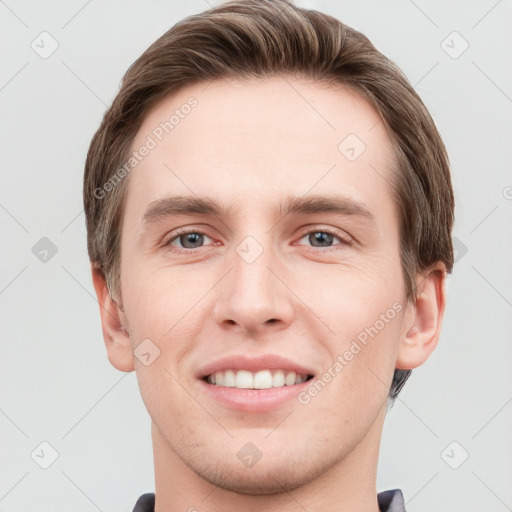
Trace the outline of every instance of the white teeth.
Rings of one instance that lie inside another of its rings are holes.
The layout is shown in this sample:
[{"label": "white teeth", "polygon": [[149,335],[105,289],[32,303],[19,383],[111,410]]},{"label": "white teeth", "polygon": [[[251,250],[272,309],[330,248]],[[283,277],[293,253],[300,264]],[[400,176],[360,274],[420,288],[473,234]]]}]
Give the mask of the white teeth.
[{"label": "white teeth", "polygon": [[244,370],[239,370],[236,375],[236,382],[235,387],[240,388],[253,388],[253,375],[251,372]]},{"label": "white teeth", "polygon": [[296,373],[292,371],[287,374],[285,379],[285,383],[287,386],[294,385],[295,383],[296,377]]},{"label": "white teeth", "polygon": [[285,375],[284,371],[280,370],[278,370],[273,374],[272,385],[274,387],[281,387],[285,385]]},{"label": "white teeth", "polygon": [[289,386],[302,383],[306,381],[308,376],[305,374],[299,374],[294,371],[289,371],[280,369],[276,370],[261,370],[257,372],[252,372],[245,370],[237,370],[230,369],[223,371],[218,371],[208,377],[207,382],[219,386],[230,387],[234,387],[246,389],[267,389],[273,387],[278,387]]},{"label": "white teeth", "polygon": [[264,370],[257,372],[254,376],[253,381],[254,379],[253,387],[256,389],[267,389],[273,387],[273,381],[271,373],[269,370]]},{"label": "white teeth", "polygon": [[231,387],[235,387],[236,383],[236,376],[233,370],[228,370],[224,372],[224,386]]}]

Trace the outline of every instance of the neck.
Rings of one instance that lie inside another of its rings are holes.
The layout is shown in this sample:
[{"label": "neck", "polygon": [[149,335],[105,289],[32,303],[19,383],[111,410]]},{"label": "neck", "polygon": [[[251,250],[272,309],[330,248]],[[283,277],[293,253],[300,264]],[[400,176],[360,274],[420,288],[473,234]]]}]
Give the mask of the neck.
[{"label": "neck", "polygon": [[181,460],[162,435],[158,428],[152,422],[152,431],[155,472],[155,512],[172,512],[183,511],[196,512],[203,510],[218,512],[229,510],[280,512],[354,512],[379,512],[376,488],[376,476],[381,437],[386,411],[384,406],[368,433],[352,451],[315,479],[297,488],[277,494],[264,494],[256,495],[242,494],[216,486],[200,477]]}]

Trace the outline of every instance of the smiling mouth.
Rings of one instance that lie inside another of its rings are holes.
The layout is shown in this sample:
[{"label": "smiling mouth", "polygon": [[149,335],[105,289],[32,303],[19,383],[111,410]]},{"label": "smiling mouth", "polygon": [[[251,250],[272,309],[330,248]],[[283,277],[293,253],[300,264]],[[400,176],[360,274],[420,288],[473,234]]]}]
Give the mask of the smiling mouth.
[{"label": "smiling mouth", "polygon": [[202,379],[209,384],[220,387],[228,387],[244,389],[265,389],[296,385],[311,380],[313,375],[297,373],[293,371],[282,369],[267,369],[254,372],[246,370],[226,369],[203,377]]}]

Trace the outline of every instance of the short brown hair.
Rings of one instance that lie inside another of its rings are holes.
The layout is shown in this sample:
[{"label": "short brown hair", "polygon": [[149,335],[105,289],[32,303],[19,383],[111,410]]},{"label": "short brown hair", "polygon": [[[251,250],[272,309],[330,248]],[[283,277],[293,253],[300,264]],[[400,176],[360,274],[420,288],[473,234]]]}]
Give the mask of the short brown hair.
[{"label": "short brown hair", "polygon": [[[284,73],[351,88],[357,91],[379,112],[393,143],[396,162],[391,185],[400,214],[400,251],[406,298],[416,300],[416,273],[426,271],[438,261],[443,262],[450,274],[453,266],[452,228],[454,220],[454,199],[446,150],[429,112],[401,70],[390,60],[376,49],[366,36],[328,15],[292,5],[291,0],[234,0],[186,18],[175,25],[151,45],[127,70],[118,93],[91,142],[86,161],[84,179],[84,204],[90,260],[103,272],[112,297],[120,297],[120,243],[127,179],[119,172],[127,158],[130,146],[146,114],[163,97],[188,85],[223,78],[261,78]],[[395,370],[389,397],[393,402],[412,370]]]}]

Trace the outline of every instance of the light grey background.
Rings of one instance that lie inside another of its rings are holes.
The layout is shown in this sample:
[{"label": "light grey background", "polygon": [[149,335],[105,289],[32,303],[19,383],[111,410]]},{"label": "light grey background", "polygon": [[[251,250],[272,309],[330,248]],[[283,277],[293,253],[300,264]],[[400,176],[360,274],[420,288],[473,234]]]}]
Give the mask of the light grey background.
[{"label": "light grey background", "polygon": [[[125,374],[114,369],[107,360],[89,268],[81,191],[84,160],[91,137],[117,91],[122,74],[149,44],[181,18],[208,8],[206,0],[129,2],[117,0],[26,1],[0,0],[1,73],[0,78],[1,137],[0,246],[1,397],[0,512],[131,511],[139,494],[154,490],[150,422],[138,389],[135,373]],[[401,66],[429,108],[448,147],[456,193],[456,242],[458,262],[448,281],[448,305],[439,346],[424,366],[415,370],[385,421],[378,476],[378,491],[401,487],[408,511],[500,512],[512,509],[512,387],[511,382],[512,234],[512,2],[508,0],[455,1],[433,0],[356,1],[310,0],[296,3],[329,13],[368,35],[377,47]],[[43,263],[31,250],[42,237],[48,237],[58,250]],[[46,30],[60,46],[46,60],[30,47],[33,41],[39,52],[51,50],[52,39],[39,35]],[[47,470],[39,465],[51,462],[51,450],[42,441],[52,444],[59,456]]]}]

